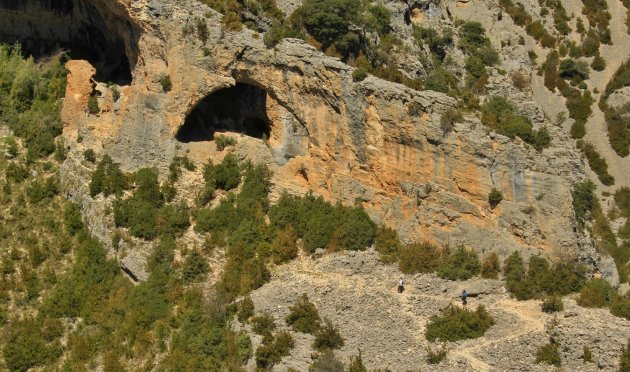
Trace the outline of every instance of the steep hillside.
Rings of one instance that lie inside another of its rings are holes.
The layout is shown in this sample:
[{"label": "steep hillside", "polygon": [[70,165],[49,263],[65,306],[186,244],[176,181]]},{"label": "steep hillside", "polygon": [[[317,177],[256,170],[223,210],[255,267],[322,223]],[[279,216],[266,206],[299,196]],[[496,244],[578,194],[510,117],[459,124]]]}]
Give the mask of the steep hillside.
[{"label": "steep hillside", "polygon": [[[630,310],[630,155],[629,7],[628,1],[482,0],[442,2],[379,0],[183,0],[69,0],[57,1],[0,2],[0,48],[1,227],[0,368],[25,371],[32,367],[75,369],[308,370],[423,369],[436,370],[544,370],[548,364],[576,369],[622,369]],[[471,295],[467,311],[457,298],[465,288]],[[396,280],[404,274],[406,291],[396,294]]]}]

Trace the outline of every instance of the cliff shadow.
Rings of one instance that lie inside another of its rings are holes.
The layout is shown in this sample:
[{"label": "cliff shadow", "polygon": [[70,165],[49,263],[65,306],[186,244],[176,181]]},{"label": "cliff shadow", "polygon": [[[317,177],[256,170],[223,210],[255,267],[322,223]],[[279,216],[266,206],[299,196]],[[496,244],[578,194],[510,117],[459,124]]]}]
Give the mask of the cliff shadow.
[{"label": "cliff shadow", "polygon": [[102,2],[81,0],[54,0],[14,1],[0,0],[0,42],[21,44],[24,56],[33,56],[36,60],[43,59],[63,51],[69,59],[84,59],[91,63],[96,69],[95,81],[111,82],[121,85],[129,85],[132,81],[132,72],[137,60],[137,46],[140,35],[139,29],[131,20],[122,8],[115,6],[104,6]]},{"label": "cliff shadow", "polygon": [[267,114],[267,92],[263,89],[253,85],[242,83],[238,83],[231,87],[219,90],[207,96],[188,114],[183,125],[176,134],[176,139],[182,143],[209,141],[213,141],[215,133],[227,131],[235,132],[261,139],[270,137],[271,124]]}]

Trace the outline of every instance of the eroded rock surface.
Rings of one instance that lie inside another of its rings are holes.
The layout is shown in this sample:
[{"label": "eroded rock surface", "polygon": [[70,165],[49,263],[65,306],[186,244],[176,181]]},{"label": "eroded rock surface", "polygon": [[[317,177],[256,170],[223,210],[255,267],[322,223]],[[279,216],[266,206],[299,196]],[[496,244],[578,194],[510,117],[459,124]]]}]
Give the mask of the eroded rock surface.
[{"label": "eroded rock surface", "polygon": [[[585,179],[583,162],[566,145],[569,141],[563,131],[554,131],[551,147],[540,153],[520,142],[487,132],[476,117],[468,117],[445,134],[439,124],[446,109],[456,106],[455,100],[441,93],[418,91],[372,77],[358,83],[352,81],[351,68],[334,58],[326,56],[301,40],[286,39],[273,49],[266,48],[259,33],[246,29],[236,32],[221,29],[220,15],[196,1],[141,1],[120,0],[109,2],[89,2],[90,15],[83,22],[97,22],[118,41],[106,45],[122,45],[130,64],[133,80],[127,85],[119,85],[120,98],[114,103],[112,87],[84,79],[90,68],[83,63],[72,62],[68,66],[72,79],[67,93],[68,109],[64,109],[65,138],[77,155],[87,148],[111,155],[127,172],[150,166],[165,170],[174,156],[186,153],[198,163],[217,155],[210,141],[179,142],[176,136],[195,107],[213,92],[240,84],[249,84],[266,91],[266,109],[270,124],[270,147],[236,146],[241,157],[268,163],[274,172],[274,198],[284,191],[299,194],[310,192],[349,204],[358,199],[375,221],[397,228],[403,240],[431,240],[441,244],[464,245],[485,252],[496,251],[504,255],[517,248],[527,253],[543,250],[550,255],[569,254],[583,259],[614,279],[614,267],[595,252],[591,243],[577,231],[569,194],[573,183]],[[21,8],[3,7],[3,16],[16,21],[39,11],[52,12],[43,4]],[[76,162],[68,161],[63,170],[62,187],[90,182],[76,170]],[[98,92],[101,113],[87,116],[79,107],[94,89]],[[486,200],[492,187],[503,191],[504,201],[495,209]],[[62,18],[84,13],[83,1],[75,0],[71,9],[52,16]],[[539,109],[523,104],[523,108],[536,125],[547,121]],[[86,44],[57,35],[62,44],[81,49]],[[201,38],[194,31],[200,22],[207,26],[207,35]],[[167,75],[172,83],[171,91],[165,91],[159,81]],[[404,3],[393,7],[404,12]]]}]

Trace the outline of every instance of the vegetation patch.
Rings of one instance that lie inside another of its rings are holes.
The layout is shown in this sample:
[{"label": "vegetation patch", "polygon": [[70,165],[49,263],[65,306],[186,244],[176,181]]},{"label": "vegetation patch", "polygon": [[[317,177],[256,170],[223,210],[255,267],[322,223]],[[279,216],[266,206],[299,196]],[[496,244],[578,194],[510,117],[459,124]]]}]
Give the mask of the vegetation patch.
[{"label": "vegetation patch", "polygon": [[442,315],[435,315],[431,317],[426,329],[425,333],[426,339],[433,342],[439,339],[441,341],[454,341],[477,338],[483,336],[488,329],[494,324],[494,320],[490,314],[486,311],[484,305],[479,305],[475,311],[469,310],[465,308],[451,307],[444,311]]}]

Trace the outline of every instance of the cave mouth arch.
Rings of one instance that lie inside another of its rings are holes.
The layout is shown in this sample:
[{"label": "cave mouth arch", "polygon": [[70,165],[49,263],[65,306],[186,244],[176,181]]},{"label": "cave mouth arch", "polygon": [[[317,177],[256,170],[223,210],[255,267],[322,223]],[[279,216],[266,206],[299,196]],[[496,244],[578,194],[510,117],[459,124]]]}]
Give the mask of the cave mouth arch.
[{"label": "cave mouth arch", "polygon": [[139,29],[132,21],[124,9],[118,6],[108,6],[99,1],[81,0],[34,0],[30,1],[20,0],[14,1],[0,0],[0,42],[21,45],[23,54],[39,61],[63,51],[68,59],[85,59],[96,68],[95,80],[123,85],[129,85],[132,81],[132,72],[137,60],[137,46],[140,33]]},{"label": "cave mouth arch", "polygon": [[216,133],[228,131],[235,132],[260,139],[269,138],[271,130],[271,123],[267,115],[267,92],[262,88],[247,83],[237,83],[233,86],[219,90],[210,94],[201,101],[197,105],[187,116],[183,125],[176,134],[176,140],[183,143],[212,141]]}]

